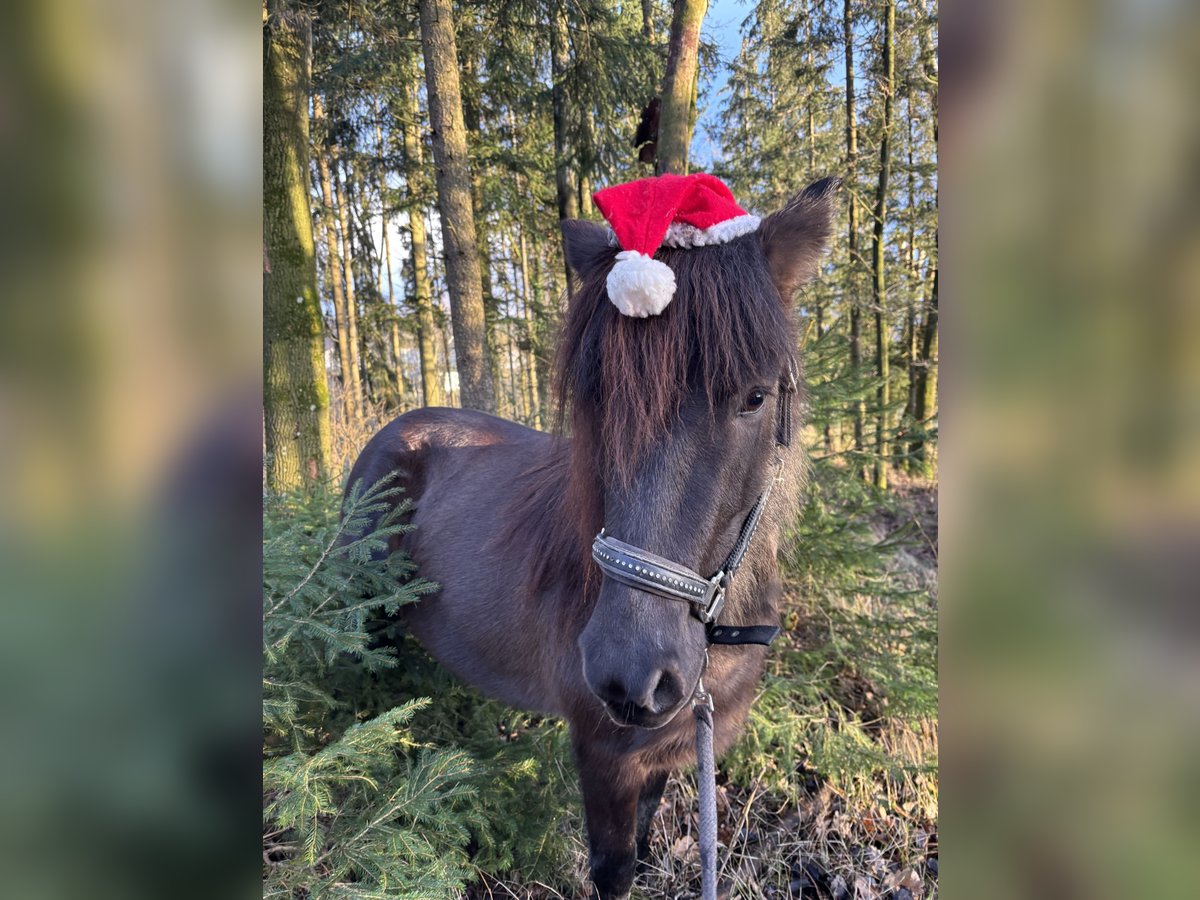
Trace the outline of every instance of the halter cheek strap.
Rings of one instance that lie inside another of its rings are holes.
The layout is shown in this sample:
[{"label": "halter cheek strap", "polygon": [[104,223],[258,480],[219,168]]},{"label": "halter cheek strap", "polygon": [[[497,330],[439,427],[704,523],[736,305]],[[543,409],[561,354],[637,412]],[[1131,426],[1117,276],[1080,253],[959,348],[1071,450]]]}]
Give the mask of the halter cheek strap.
[{"label": "halter cheek strap", "polygon": [[[648,593],[693,604],[693,612],[706,626],[706,633],[710,643],[726,645],[755,644],[769,645],[780,630],[774,625],[732,626],[715,624],[724,607],[726,593],[734,575],[743,562],[775,483],[779,480],[782,463],[780,459],[769,482],[742,523],[735,545],[715,574],[706,578],[693,569],[607,535],[603,528],[593,541],[592,557],[607,577]],[[781,448],[790,446],[792,435],[792,395],[798,387],[795,359],[789,359],[788,366],[780,381],[776,442]]]}]

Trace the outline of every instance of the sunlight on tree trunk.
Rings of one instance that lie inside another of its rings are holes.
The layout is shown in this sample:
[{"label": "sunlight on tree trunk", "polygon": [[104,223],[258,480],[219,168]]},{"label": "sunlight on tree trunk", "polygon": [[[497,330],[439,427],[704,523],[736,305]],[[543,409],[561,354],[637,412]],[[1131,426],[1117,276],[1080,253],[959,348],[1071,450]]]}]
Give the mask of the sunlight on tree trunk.
[{"label": "sunlight on tree trunk", "polygon": [[[476,234],[476,243],[479,262],[485,326],[485,346],[492,381],[495,387],[498,412],[503,402],[501,344],[498,324],[500,299],[493,282],[491,237],[484,191],[482,165],[471,165],[471,201]],[[471,146],[479,141],[481,136],[481,122],[479,105],[478,66],[472,54],[464,58],[460,53],[463,91],[463,116],[468,145],[468,159],[472,156]]]},{"label": "sunlight on tree trunk", "polygon": [[595,168],[594,126],[592,109],[588,108],[581,108],[578,192],[580,216],[590,218],[594,213],[591,176]]}]

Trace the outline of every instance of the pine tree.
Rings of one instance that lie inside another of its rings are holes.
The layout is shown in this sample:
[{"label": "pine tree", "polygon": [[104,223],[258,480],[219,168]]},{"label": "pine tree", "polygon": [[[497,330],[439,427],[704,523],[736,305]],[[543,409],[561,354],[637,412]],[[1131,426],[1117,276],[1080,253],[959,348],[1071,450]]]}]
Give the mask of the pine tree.
[{"label": "pine tree", "polygon": [[458,750],[420,751],[406,726],[430,700],[416,697],[328,739],[329,713],[338,707],[325,682],[343,657],[354,657],[367,673],[395,666],[394,653],[371,646],[368,625],[375,615],[391,615],[437,587],[411,578],[411,564],[395,555],[386,564],[371,560],[392,538],[410,529],[400,521],[410,508],[386,482],[351,488],[340,525],[323,523],[324,498],[275,498],[269,503],[264,531],[264,831],[265,889],[289,893],[303,886],[308,896],[399,897],[461,889],[471,874],[464,851],[473,821],[470,759]]}]

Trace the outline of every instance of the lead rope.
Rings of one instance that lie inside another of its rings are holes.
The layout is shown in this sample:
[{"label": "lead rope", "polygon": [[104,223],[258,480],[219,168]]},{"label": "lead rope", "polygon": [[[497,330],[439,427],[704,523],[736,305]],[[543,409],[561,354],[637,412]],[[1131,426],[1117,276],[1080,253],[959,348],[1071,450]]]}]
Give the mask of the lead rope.
[{"label": "lead rope", "polygon": [[713,727],[713,703],[711,694],[706,692],[701,678],[691,703],[696,722],[697,777],[699,800],[699,843],[702,874],[702,885],[701,900],[716,900],[717,875],[716,870],[717,844],[717,818]]},{"label": "lead rope", "polygon": [[[714,706],[712,695],[705,690],[701,676],[692,699],[692,708],[696,723],[696,744],[699,815],[699,842],[702,882],[701,900],[717,900],[717,819],[714,740]],[[723,587],[727,587],[732,576],[740,566],[774,485],[779,479],[783,464],[780,458],[772,478],[744,523],[734,548],[721,569]],[[710,643],[770,643],[778,632],[777,626],[750,626],[739,629],[724,629],[709,622],[707,632]],[[706,651],[705,670],[708,662]]]}]

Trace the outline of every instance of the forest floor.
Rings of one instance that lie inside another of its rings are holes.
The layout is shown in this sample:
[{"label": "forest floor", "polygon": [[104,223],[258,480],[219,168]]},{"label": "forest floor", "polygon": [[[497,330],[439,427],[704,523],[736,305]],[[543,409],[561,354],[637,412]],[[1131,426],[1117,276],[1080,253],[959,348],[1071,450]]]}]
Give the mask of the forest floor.
[{"label": "forest floor", "polygon": [[[928,900],[938,895],[936,649],[938,510],[936,485],[901,479],[893,483],[888,502],[860,517],[862,546],[874,550],[866,576],[857,571],[864,562],[839,560],[840,575],[863,578],[863,587],[814,598],[811,583],[833,569],[810,560],[792,561],[784,610],[785,634],[772,651],[772,661],[745,736],[718,768],[720,896],[741,900],[753,898],[832,898],[836,900]],[[653,825],[650,857],[634,885],[633,900],[699,897],[696,786],[691,772],[671,778]],[[571,895],[541,883],[517,882],[483,876],[466,894],[467,899],[564,900]],[[566,823],[577,884],[587,884],[587,856],[578,821]],[[839,500],[826,505],[836,522]]]}]

